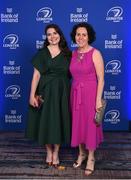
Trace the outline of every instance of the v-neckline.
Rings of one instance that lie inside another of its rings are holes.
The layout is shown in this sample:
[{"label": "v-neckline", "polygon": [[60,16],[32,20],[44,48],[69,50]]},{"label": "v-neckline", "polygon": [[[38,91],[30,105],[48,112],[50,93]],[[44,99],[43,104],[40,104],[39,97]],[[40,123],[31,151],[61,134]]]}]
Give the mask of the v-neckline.
[{"label": "v-neckline", "polygon": [[50,57],[52,60],[59,56],[61,54],[61,50],[60,53],[59,52],[56,56],[52,57],[51,53],[48,47],[47,46],[47,50],[50,56]]}]

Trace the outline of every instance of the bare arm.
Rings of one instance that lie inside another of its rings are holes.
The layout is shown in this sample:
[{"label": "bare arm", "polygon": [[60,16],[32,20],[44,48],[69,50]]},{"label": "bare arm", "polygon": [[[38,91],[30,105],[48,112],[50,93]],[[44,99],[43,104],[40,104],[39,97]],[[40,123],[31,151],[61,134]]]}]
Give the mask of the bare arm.
[{"label": "bare arm", "polygon": [[96,104],[96,110],[102,106],[102,104],[101,100],[104,86],[104,64],[103,59],[101,53],[97,50],[95,50],[93,54],[93,60],[96,71],[98,83],[97,89]]},{"label": "bare arm", "polygon": [[38,70],[34,68],[34,71],[31,85],[30,100],[30,105],[32,105],[34,107],[38,107],[38,103],[36,98],[35,97],[36,90],[40,79],[40,74]]}]

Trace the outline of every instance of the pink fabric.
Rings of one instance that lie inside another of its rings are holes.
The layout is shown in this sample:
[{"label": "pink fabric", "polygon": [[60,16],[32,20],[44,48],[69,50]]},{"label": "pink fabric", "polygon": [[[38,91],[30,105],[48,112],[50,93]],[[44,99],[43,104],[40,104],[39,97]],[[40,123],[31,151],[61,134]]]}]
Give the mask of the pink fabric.
[{"label": "pink fabric", "polygon": [[72,119],[72,133],[71,146],[74,147],[78,146],[80,144],[85,144],[86,148],[87,149],[91,150],[95,150],[103,140],[103,135],[102,126],[97,127],[95,123],[94,124],[95,110],[96,95],[97,87],[97,79],[95,69],[92,58],[92,53],[93,55],[94,48],[92,48],[89,52],[85,53],[83,59],[80,61],[77,60],[78,52],[76,51],[73,52],[72,58],[70,66],[70,70],[73,77],[71,92],[71,99]]}]

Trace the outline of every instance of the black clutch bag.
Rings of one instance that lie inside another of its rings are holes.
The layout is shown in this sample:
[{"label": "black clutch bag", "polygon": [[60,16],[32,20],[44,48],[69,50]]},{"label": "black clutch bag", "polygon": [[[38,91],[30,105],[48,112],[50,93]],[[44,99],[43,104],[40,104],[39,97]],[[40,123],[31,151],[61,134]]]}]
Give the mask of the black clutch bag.
[{"label": "black clutch bag", "polygon": [[100,110],[97,112],[96,111],[95,118],[95,123],[99,126],[102,122],[105,110],[107,102],[106,100],[102,99],[102,107],[98,109]]}]

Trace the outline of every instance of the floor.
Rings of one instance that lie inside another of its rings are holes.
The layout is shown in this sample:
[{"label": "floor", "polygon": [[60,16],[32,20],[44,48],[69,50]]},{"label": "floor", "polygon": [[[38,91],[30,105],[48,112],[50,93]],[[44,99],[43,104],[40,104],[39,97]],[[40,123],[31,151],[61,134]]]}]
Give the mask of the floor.
[{"label": "floor", "polygon": [[30,141],[24,138],[24,132],[0,132],[0,179],[131,179],[131,132],[105,132],[104,135],[105,139],[103,143],[96,152],[96,163],[95,170],[93,174],[87,177],[84,174],[84,169],[86,164],[83,164],[81,168],[77,169],[73,169],[72,165],[77,156],[78,150],[77,148],[71,148],[68,146],[62,146],[60,152],[60,156],[61,164],[66,167],[65,170],[59,170],[52,167],[50,168],[46,168],[44,161],[46,153],[44,148],[40,146],[35,142]]}]

